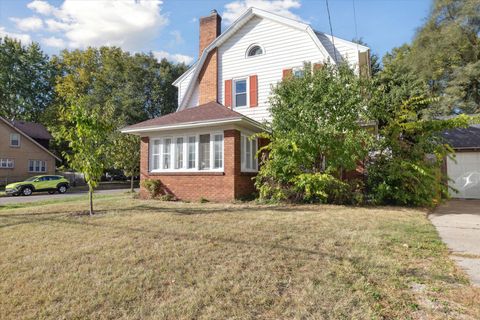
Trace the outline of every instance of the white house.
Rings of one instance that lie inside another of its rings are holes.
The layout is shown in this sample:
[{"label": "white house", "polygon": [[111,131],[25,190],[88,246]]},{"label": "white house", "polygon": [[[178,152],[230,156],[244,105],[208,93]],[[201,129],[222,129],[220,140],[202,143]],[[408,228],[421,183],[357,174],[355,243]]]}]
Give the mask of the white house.
[{"label": "white house", "polygon": [[[159,179],[165,191],[185,200],[197,200],[203,197],[214,201],[228,201],[251,194],[254,190],[252,178],[259,169],[255,154],[261,141],[247,139],[253,134],[262,130],[261,122],[270,120],[269,97],[273,86],[289,75],[300,76],[305,62],[310,63],[314,68],[328,62],[335,64],[345,61],[357,72],[369,74],[369,48],[361,45],[313,30],[310,25],[255,8],[248,8],[225,32],[221,33],[221,17],[215,10],[208,16],[200,19],[199,60],[173,83],[178,89],[178,110],[174,113],[124,128],[121,132],[141,135],[141,179]],[[145,189],[140,193],[145,196]]]}]

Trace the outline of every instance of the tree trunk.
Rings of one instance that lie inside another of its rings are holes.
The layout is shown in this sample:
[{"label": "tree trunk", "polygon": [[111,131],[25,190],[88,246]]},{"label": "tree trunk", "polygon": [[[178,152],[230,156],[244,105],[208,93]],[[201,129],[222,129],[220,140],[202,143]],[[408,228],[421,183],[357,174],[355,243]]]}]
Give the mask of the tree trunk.
[{"label": "tree trunk", "polygon": [[134,190],[134,176],[132,173],[131,178],[131,190],[130,190],[133,194]]},{"label": "tree trunk", "polygon": [[93,206],[93,189],[90,185],[89,188],[89,193],[90,209],[90,216],[93,216],[94,215]]}]

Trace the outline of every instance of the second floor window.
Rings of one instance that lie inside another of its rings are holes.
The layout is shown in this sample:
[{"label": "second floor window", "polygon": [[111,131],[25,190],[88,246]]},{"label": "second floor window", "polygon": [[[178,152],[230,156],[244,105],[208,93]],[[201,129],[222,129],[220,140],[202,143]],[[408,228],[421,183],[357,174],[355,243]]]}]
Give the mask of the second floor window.
[{"label": "second floor window", "polygon": [[13,147],[20,147],[20,134],[16,133],[11,133],[10,136],[10,146]]},{"label": "second floor window", "polygon": [[246,107],[247,105],[247,80],[245,79],[234,80],[234,89],[235,93],[234,97],[235,101],[235,106],[236,108],[241,107]]}]

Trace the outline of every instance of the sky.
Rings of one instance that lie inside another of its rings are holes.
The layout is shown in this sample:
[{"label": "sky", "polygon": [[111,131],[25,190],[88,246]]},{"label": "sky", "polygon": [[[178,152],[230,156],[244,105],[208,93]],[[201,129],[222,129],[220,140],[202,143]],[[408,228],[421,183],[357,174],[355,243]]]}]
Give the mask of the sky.
[{"label": "sky", "polygon": [[[58,54],[61,49],[72,49],[106,45],[118,46],[131,52],[152,52],[158,58],[166,58],[171,61],[191,64],[198,56],[198,47],[199,17],[209,15],[212,9],[216,9],[223,18],[222,29],[224,30],[249,7],[255,7],[309,23],[315,30],[330,33],[327,9],[325,0],[82,0],[0,0],[0,37],[8,36],[17,38],[26,43],[33,41],[38,42],[47,54]],[[433,0],[328,0],[333,32],[335,36],[348,40],[359,38],[366,42],[373,52],[381,56],[393,48],[409,42],[413,39],[416,31],[424,22],[427,17]]]}]

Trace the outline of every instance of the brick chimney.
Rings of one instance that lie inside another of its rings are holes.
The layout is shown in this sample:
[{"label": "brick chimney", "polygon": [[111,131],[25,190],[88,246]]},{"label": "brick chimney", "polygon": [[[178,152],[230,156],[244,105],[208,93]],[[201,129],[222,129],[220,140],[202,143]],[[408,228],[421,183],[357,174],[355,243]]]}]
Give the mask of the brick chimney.
[{"label": "brick chimney", "polygon": [[215,9],[213,9],[210,15],[205,17],[200,17],[200,24],[199,47],[199,57],[203,53],[204,49],[216,39],[221,33],[221,21],[222,19]]},{"label": "brick chimney", "polygon": [[[208,55],[199,76],[199,103],[202,104],[212,101],[218,101],[217,90],[218,92],[218,61],[217,50],[215,47]],[[199,52],[199,58],[203,52],[221,33],[221,17],[216,10],[212,10],[210,15],[205,17],[200,18]]]}]

